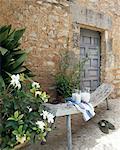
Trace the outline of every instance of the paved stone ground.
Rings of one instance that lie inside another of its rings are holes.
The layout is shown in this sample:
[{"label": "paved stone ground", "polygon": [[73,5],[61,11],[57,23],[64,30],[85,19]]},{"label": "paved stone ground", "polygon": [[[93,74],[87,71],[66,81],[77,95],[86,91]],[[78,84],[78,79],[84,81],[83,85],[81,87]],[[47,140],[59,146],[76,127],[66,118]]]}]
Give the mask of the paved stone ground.
[{"label": "paved stone ground", "polygon": [[[120,99],[111,99],[109,103],[110,107],[110,110],[106,110],[106,107],[105,102],[104,102],[95,109],[96,113],[96,115],[94,118],[87,122],[84,122],[84,121],[81,114],[72,116],[72,126],[73,146],[73,150],[120,150]],[[23,150],[65,150],[67,149],[66,134],[66,128],[65,117],[62,117],[57,119],[52,131],[49,135],[47,140],[47,144],[43,145],[40,145],[40,143],[36,143],[35,145],[31,145]],[[110,131],[108,135],[105,134],[100,131],[97,125],[98,121],[102,120],[100,119],[105,119],[109,121],[115,125],[116,129],[115,131]]]}]

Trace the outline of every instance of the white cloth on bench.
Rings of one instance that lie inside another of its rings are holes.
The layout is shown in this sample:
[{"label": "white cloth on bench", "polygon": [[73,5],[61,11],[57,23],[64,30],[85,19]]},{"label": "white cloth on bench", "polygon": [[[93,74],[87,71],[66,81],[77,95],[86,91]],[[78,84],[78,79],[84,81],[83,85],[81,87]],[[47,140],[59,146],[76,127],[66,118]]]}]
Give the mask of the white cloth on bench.
[{"label": "white cloth on bench", "polygon": [[82,102],[79,104],[74,104],[75,106],[83,115],[84,120],[87,121],[91,119],[91,118],[95,116],[94,107],[91,105],[93,104]]},{"label": "white cloth on bench", "polygon": [[71,99],[73,98],[66,98],[65,100],[74,105],[83,115],[84,120],[87,121],[91,119],[91,118],[95,116],[94,108],[91,103],[89,103],[82,101],[79,103],[76,102]]}]

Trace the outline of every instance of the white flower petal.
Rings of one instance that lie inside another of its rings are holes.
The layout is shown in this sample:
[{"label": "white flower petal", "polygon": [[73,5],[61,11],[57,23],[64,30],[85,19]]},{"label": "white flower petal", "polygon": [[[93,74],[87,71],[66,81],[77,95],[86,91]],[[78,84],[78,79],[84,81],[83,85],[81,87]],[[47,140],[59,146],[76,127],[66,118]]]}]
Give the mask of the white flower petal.
[{"label": "white flower petal", "polygon": [[43,118],[44,120],[48,118],[47,117],[49,113],[49,112],[43,110],[42,114],[40,115],[44,117]]},{"label": "white flower petal", "polygon": [[40,91],[36,91],[35,93],[35,97],[40,96],[42,92]]},{"label": "white flower petal", "polygon": [[21,89],[21,85],[19,81],[16,86],[17,87],[19,88],[17,89]]},{"label": "white flower petal", "polygon": [[17,81],[18,80],[20,79],[20,75],[18,73],[16,76]]},{"label": "white flower petal", "polygon": [[40,88],[40,87],[39,83],[35,82],[33,82],[32,85],[33,88],[38,88],[36,89]]},{"label": "white flower petal", "polygon": [[33,109],[29,106],[27,106],[27,108],[29,111],[30,113],[32,110]]},{"label": "white flower petal", "polygon": [[53,114],[49,113],[47,117],[48,121],[48,123],[54,123],[54,118]]},{"label": "white flower petal", "polygon": [[29,108],[29,112],[33,111],[32,110],[32,108]]},{"label": "white flower petal", "polygon": [[19,82],[20,77],[18,73],[17,75],[12,75],[11,77],[12,81],[11,79],[10,84],[14,86],[16,88],[20,89],[21,87],[20,80]]},{"label": "white flower petal", "polygon": [[25,142],[26,140],[26,136],[20,137],[21,136],[16,136],[17,143],[18,142],[22,143],[21,144]]},{"label": "white flower petal", "polygon": [[37,121],[36,123],[41,130],[43,131],[45,126],[45,123],[42,121]]}]

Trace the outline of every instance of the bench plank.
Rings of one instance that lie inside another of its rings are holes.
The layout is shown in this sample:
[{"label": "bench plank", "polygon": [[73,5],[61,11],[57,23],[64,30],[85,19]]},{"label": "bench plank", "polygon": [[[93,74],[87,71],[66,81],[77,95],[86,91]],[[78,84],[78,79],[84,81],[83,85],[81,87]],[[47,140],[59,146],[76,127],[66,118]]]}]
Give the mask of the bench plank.
[{"label": "bench plank", "polygon": [[[68,103],[55,104],[51,104],[48,103],[44,104],[44,105],[49,112],[54,113],[52,114],[56,116],[56,117],[69,115],[74,114],[80,113],[80,111],[76,109],[76,107],[75,106]],[[91,98],[90,102],[94,107],[101,103],[103,101],[110,95],[113,90],[113,86],[110,84],[104,83],[96,89],[92,94],[91,92]]]},{"label": "bench plank", "polygon": [[96,89],[91,95],[91,102],[90,100],[91,103],[94,107],[98,105],[103,101],[107,99],[105,98],[109,98],[107,97],[112,93],[114,88],[113,89],[113,85],[105,83],[104,83]]}]

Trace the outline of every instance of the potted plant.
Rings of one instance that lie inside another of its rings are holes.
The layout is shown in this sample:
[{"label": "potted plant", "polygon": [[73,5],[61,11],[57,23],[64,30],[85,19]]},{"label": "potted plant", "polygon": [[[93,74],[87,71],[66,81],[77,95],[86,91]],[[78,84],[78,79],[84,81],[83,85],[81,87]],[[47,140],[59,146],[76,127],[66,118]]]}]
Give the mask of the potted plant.
[{"label": "potted plant", "polygon": [[42,104],[48,101],[49,97],[41,88],[39,84],[40,83],[35,82],[31,79],[29,77],[31,74],[30,70],[24,65],[24,61],[25,61],[27,57],[27,53],[23,50],[21,49],[20,44],[21,46],[20,40],[25,30],[26,29],[12,29],[11,25],[7,25],[9,26],[4,26],[0,27],[0,54],[2,63],[1,67],[0,82],[0,142],[1,148],[2,150],[17,149],[23,146],[27,143],[32,140],[34,141],[37,139],[44,141],[45,141],[45,139],[46,133],[50,131],[49,124],[52,124],[54,121],[54,116],[50,113],[44,110],[43,106]]},{"label": "potted plant", "polygon": [[[86,62],[90,58],[86,58],[80,61],[80,60],[77,62],[73,62],[77,60],[73,54],[69,51],[62,51],[60,54],[60,59],[61,57],[60,61],[58,75],[57,73],[55,80],[56,78],[56,87],[57,97],[57,101],[59,102],[63,101],[64,98],[71,97],[72,95],[72,90],[74,89],[76,89],[80,90],[81,73],[82,73],[84,66]],[[72,57],[70,56],[72,55]]]},{"label": "potted plant", "polygon": [[3,87],[0,92],[1,109],[0,132],[1,138],[0,136],[0,141],[1,149],[8,149],[6,150],[13,149],[17,149],[25,145],[25,143],[32,140],[34,141],[37,139],[44,141],[46,140],[45,137],[47,132],[51,131],[49,124],[52,124],[54,121],[54,116],[50,113],[44,110],[44,108],[42,104],[48,101],[49,96],[45,92],[41,90],[40,84],[29,79],[25,78],[24,74],[16,74],[18,75],[14,75],[10,76],[11,80],[8,86],[3,89]]}]

